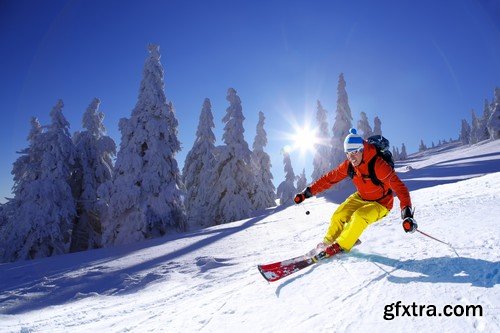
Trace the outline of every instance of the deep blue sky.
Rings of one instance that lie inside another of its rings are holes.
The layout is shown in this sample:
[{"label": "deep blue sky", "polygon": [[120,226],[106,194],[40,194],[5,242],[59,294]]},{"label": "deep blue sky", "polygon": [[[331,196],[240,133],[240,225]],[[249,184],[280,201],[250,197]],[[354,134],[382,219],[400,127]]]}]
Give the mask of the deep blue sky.
[{"label": "deep blue sky", "polygon": [[[49,112],[60,97],[65,103],[64,113],[70,122],[72,132],[80,129],[82,115],[94,96],[100,98],[108,133],[119,144],[118,119],[129,116],[136,102],[148,43],[159,43],[164,67],[167,99],[173,102],[179,122],[179,138],[184,148],[177,157],[180,167],[193,143],[199,114],[205,97],[211,98],[216,126],[215,133],[220,143],[223,129],[222,118],[228,105],[225,96],[229,86],[237,90],[243,104],[245,135],[250,147],[253,142],[258,111],[264,111],[269,143],[266,151],[271,154],[276,185],[283,180],[281,147],[293,143],[283,134],[293,132],[293,124],[303,124],[315,116],[317,98],[328,111],[331,129],[336,106],[338,74],[344,73],[355,125],[361,111],[365,111],[372,122],[375,116],[381,117],[383,134],[399,147],[404,141],[410,153],[415,151],[421,138],[427,143],[457,137],[462,118],[470,119],[471,108],[482,115],[484,99],[492,100],[494,87],[500,85],[500,5],[494,1],[453,0],[447,1],[216,1],[113,1],[97,0],[49,1],[1,0],[0,5],[0,131],[0,202],[9,195],[12,184],[11,168],[19,150],[27,146],[30,116],[37,116],[43,124],[49,123]],[[312,172],[312,154],[292,153],[292,163],[297,174],[305,167],[308,181]]]}]

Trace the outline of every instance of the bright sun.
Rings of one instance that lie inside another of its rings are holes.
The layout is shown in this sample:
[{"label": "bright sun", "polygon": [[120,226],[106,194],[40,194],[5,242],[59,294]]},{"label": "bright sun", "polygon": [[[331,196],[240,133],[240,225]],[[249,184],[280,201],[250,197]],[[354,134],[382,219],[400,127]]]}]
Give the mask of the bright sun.
[{"label": "bright sun", "polygon": [[319,141],[317,137],[317,129],[309,127],[310,126],[306,125],[302,127],[298,127],[294,128],[295,131],[293,135],[293,145],[292,150],[299,150],[301,154],[315,153],[315,148]]}]

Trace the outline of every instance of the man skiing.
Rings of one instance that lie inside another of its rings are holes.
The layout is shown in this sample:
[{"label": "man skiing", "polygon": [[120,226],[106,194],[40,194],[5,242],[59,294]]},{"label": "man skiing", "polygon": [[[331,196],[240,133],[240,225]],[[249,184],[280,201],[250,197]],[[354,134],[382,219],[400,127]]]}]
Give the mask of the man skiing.
[{"label": "man skiing", "polygon": [[[351,177],[357,191],[346,199],[337,209],[332,216],[330,224],[322,242],[316,248],[317,253],[324,252],[325,256],[332,256],[341,251],[349,251],[354,245],[367,226],[385,217],[393,207],[393,191],[397,194],[400,201],[404,232],[414,232],[417,226],[413,219],[413,213],[410,195],[406,186],[399,178],[394,170],[377,152],[377,148],[363,139],[357,133],[355,129],[351,129],[344,141],[344,150],[348,158],[336,168],[321,177],[303,191],[295,196],[294,201],[298,204],[309,198],[326,190],[347,177]],[[374,181],[370,173],[370,162],[373,158],[371,167],[378,181]]]}]

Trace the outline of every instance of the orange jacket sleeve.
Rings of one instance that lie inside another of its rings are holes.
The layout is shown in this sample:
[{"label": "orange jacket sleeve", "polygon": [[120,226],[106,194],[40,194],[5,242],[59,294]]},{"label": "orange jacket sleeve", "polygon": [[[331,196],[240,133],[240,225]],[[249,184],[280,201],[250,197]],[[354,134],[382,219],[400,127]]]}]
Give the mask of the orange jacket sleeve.
[{"label": "orange jacket sleeve", "polygon": [[389,188],[393,190],[397,195],[400,201],[400,208],[402,209],[405,207],[411,207],[412,205],[410,195],[408,190],[406,186],[400,179],[395,171],[384,161],[380,157],[375,164],[375,172],[378,178],[383,184],[385,188]]},{"label": "orange jacket sleeve", "polygon": [[348,167],[350,162],[346,160],[337,167],[321,177],[317,180],[310,186],[312,195],[316,195],[328,189],[334,185],[347,177]]}]

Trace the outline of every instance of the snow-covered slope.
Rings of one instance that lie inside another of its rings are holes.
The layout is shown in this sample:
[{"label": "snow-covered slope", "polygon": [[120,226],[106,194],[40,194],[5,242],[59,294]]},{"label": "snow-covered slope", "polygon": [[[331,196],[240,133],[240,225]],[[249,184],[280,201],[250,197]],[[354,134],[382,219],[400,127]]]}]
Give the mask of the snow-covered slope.
[{"label": "snow-covered slope", "polygon": [[[500,140],[468,148],[457,147],[429,156],[418,156],[398,167],[409,183],[420,229],[452,245],[459,256],[450,247],[417,233],[409,235],[402,231],[398,209],[394,209],[385,219],[367,229],[360,239],[364,242],[350,253],[304,270],[280,281],[268,284],[256,270],[256,265],[305,253],[323,237],[331,214],[337,206],[326,197],[310,199],[300,206],[271,210],[255,218],[180,235],[173,235],[126,247],[119,247],[0,265],[0,332],[121,332],[125,331],[144,332],[385,332],[500,332],[500,258],[498,237],[500,229]],[[477,305],[476,314],[445,316],[443,310],[447,304],[458,310]]]}]

